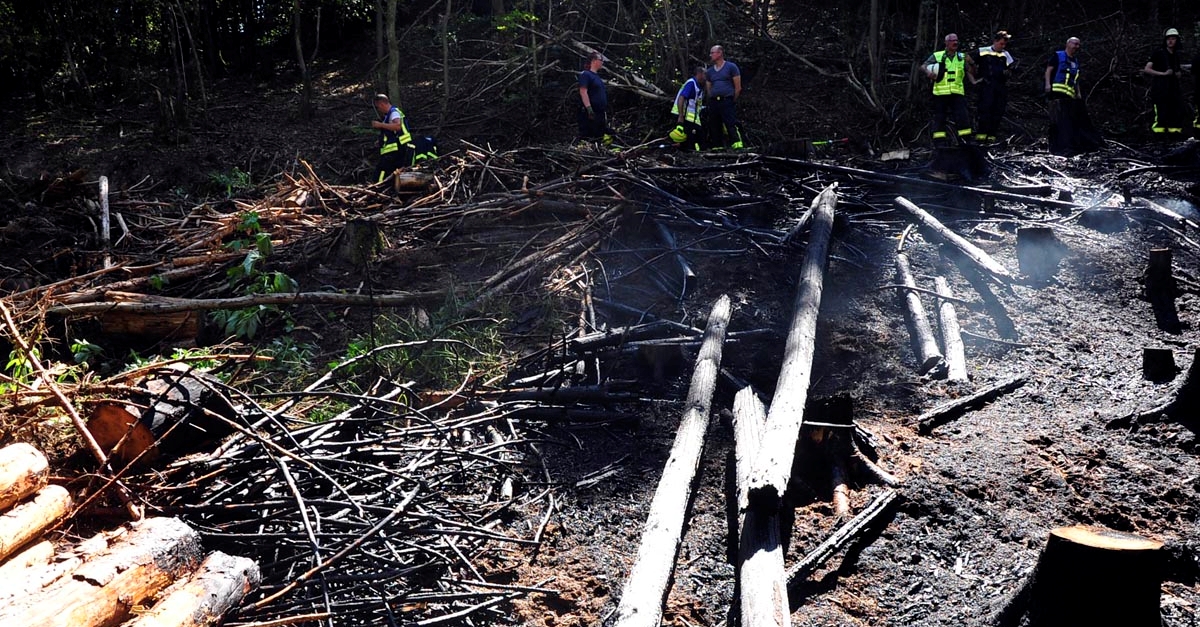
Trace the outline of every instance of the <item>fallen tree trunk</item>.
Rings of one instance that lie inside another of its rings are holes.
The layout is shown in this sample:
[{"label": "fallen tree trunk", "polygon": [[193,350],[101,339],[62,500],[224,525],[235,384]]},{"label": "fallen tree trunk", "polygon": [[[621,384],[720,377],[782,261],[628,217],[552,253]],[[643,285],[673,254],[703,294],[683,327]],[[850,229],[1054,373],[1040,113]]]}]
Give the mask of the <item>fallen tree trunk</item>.
[{"label": "fallen tree trunk", "polygon": [[925,227],[925,231],[932,234],[935,238],[958,249],[971,261],[1000,281],[1007,283],[1012,282],[1015,278],[1010,272],[993,259],[987,253],[945,226],[930,214],[902,196],[897,196],[894,200],[895,204],[915,218],[919,225]]},{"label": "fallen tree trunk", "polygon": [[19,549],[31,540],[40,536],[46,530],[65,518],[72,505],[71,497],[65,488],[55,485],[47,485],[39,490],[33,498],[15,507],[0,517],[0,559],[5,558]]},{"label": "fallen tree trunk", "polygon": [[619,604],[611,624],[621,627],[658,627],[668,584],[673,571],[708,424],[711,401],[720,365],[722,344],[731,313],[731,300],[723,294],[712,307],[705,335],[705,341],[699,353],[680,425],[674,444],[653,498],[636,559],[632,567]]},{"label": "fallen tree trunk", "polygon": [[1008,379],[970,395],[939,406],[921,415],[917,420],[920,433],[929,434],[933,429],[958,417],[967,411],[982,405],[999,396],[1017,389],[1024,385],[1028,381],[1026,376],[1022,375]]},{"label": "fallen tree trunk", "polygon": [[7,510],[15,504],[47,485],[49,474],[48,462],[44,454],[33,446],[23,443],[15,443],[0,449],[0,511]]},{"label": "fallen tree trunk", "polygon": [[790,625],[790,610],[785,582],[784,560],[780,514],[776,511],[763,512],[750,508],[748,498],[749,482],[754,460],[760,450],[762,437],[765,430],[766,410],[752,388],[746,386],[736,395],[733,409],[735,434],[735,466],[739,520],[738,539],[738,578],[740,625],[744,627],[785,627]]},{"label": "fallen tree trunk", "polygon": [[682,291],[680,297],[685,297],[693,293],[698,283],[698,277],[688,261],[679,250],[678,245],[673,235],[668,228],[659,221],[652,219],[653,225],[659,237],[666,246],[671,250],[671,254],[679,268]]},{"label": "fallen tree trunk", "polygon": [[54,555],[54,547],[49,541],[43,540],[29,546],[23,550],[8,557],[0,563],[0,603],[9,596],[10,586],[19,582],[24,582],[30,578],[32,571],[45,566]]},{"label": "fallen tree trunk", "polygon": [[48,313],[66,316],[103,313],[113,311],[163,314],[186,311],[207,311],[225,309],[240,309],[262,305],[317,305],[396,307],[444,300],[448,292],[444,289],[427,292],[421,292],[367,295],[330,292],[311,292],[256,294],[239,297],[212,299],[174,299],[168,302],[91,302],[51,306]]},{"label": "fallen tree trunk", "polygon": [[[905,290],[903,294],[904,310],[907,323],[911,336],[911,344],[918,363],[917,373],[923,375],[941,376],[947,368],[934,336],[924,307],[916,293],[911,290]],[[898,283],[910,288],[915,288],[915,283],[906,254],[897,253],[895,263]]]},{"label": "fallen tree trunk", "polygon": [[141,614],[124,627],[207,627],[222,623],[225,615],[239,607],[243,599],[261,583],[261,576],[258,565],[252,560],[216,552],[209,555],[201,564],[198,570],[189,577],[164,591],[164,595],[149,612]]},{"label": "fallen tree trunk", "polygon": [[806,579],[825,562],[853,540],[858,537],[886,512],[899,495],[896,490],[888,489],[879,495],[861,512],[841,527],[800,561],[788,569],[786,573],[787,586],[790,590]]},{"label": "fallen tree trunk", "polygon": [[798,437],[803,423],[812,370],[815,347],[816,324],[820,308],[824,276],[837,200],[836,183],[821,192],[821,199],[815,211],[808,245],[805,251],[794,309],[777,386],[768,414],[767,425],[760,453],[756,458],[750,482],[750,500],[769,510],[780,507],[790,479]]},{"label": "fallen tree trunk", "polygon": [[[945,352],[945,356],[947,367],[947,380],[952,381],[966,381],[968,377],[965,359],[965,350],[957,316],[953,303],[948,300],[942,300],[938,306],[939,327]],[[951,299],[953,295],[945,278],[939,276],[934,278],[937,294]]]},{"label": "fallen tree trunk", "polygon": [[129,617],[132,607],[145,604],[166,586],[195,568],[200,558],[200,541],[197,533],[180,520],[171,518],[150,518],[136,525],[133,532],[106,552],[81,566],[73,576],[0,612],[0,627],[106,627],[117,624]]}]

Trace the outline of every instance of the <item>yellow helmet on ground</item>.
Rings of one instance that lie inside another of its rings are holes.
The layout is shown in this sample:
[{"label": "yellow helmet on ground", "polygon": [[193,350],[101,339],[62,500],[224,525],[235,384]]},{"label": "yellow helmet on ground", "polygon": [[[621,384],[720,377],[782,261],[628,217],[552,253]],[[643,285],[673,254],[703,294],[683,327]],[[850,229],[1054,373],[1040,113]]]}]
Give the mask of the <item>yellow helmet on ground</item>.
[{"label": "yellow helmet on ground", "polygon": [[687,133],[682,125],[677,125],[668,133],[668,137],[675,143],[683,143],[687,138]]}]

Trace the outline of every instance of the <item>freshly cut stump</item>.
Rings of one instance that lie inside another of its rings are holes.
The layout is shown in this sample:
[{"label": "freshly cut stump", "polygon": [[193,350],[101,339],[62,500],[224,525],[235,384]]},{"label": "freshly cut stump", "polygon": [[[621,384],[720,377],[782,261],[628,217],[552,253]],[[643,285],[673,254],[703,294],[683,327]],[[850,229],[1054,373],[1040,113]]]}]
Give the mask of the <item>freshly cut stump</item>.
[{"label": "freshly cut stump", "polygon": [[1029,627],[1059,627],[1067,625],[1101,625],[1158,626],[1160,622],[1160,591],[1163,574],[1162,542],[1126,533],[1090,526],[1079,525],[1053,529],[1030,582],[1027,614]]}]

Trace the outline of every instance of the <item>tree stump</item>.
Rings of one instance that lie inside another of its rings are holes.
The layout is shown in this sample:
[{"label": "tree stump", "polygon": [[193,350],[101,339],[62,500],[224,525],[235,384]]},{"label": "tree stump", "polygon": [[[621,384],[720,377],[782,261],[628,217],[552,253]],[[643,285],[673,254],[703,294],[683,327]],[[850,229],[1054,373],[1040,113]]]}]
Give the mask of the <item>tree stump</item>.
[{"label": "tree stump", "polygon": [[356,267],[366,266],[383,247],[383,237],[378,224],[373,221],[365,219],[354,219],[344,225],[338,250],[338,257],[341,261]]},{"label": "tree stump", "polygon": [[1166,348],[1158,348],[1144,347],[1143,352],[1143,375],[1146,380],[1158,382],[1164,382],[1173,379],[1179,371],[1174,360],[1172,349]]},{"label": "tree stump", "polygon": [[1182,331],[1175,302],[1180,292],[1172,270],[1172,253],[1170,249],[1151,249],[1149,253],[1146,270],[1143,275],[1143,296],[1151,305],[1159,329],[1171,333],[1178,333]]},{"label": "tree stump", "polygon": [[1028,586],[1027,627],[1060,627],[1066,625],[1101,625],[1158,626],[1160,622],[1160,593],[1164,562],[1161,542],[1126,533],[1090,526],[1079,525],[1053,529]]},{"label": "tree stump", "polygon": [[1056,237],[1050,227],[1039,226],[1017,228],[1016,252],[1021,273],[1036,281],[1045,281],[1052,277],[1057,270],[1058,264],[1062,257],[1062,245]]},{"label": "tree stump", "polygon": [[1107,234],[1115,233],[1125,230],[1128,225],[1128,220],[1124,212],[1116,209],[1104,208],[1091,208],[1083,211],[1078,218],[1078,223],[1082,226]]}]

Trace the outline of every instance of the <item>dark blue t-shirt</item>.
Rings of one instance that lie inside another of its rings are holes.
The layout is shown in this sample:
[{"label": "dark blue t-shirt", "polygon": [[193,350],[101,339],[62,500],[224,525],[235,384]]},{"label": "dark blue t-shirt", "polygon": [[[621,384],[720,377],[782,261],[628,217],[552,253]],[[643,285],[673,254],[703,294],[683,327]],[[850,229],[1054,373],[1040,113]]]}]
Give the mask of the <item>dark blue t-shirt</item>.
[{"label": "dark blue t-shirt", "polygon": [[595,73],[589,70],[583,70],[579,76],[579,86],[586,89],[590,103],[593,109],[602,110],[606,110],[607,106],[607,99],[606,90],[602,79]]},{"label": "dark blue t-shirt", "polygon": [[707,79],[711,86],[710,94],[713,96],[733,96],[735,92],[733,81],[734,77],[740,76],[740,70],[736,64],[727,60],[719,71],[713,66],[707,68],[706,73]]}]

